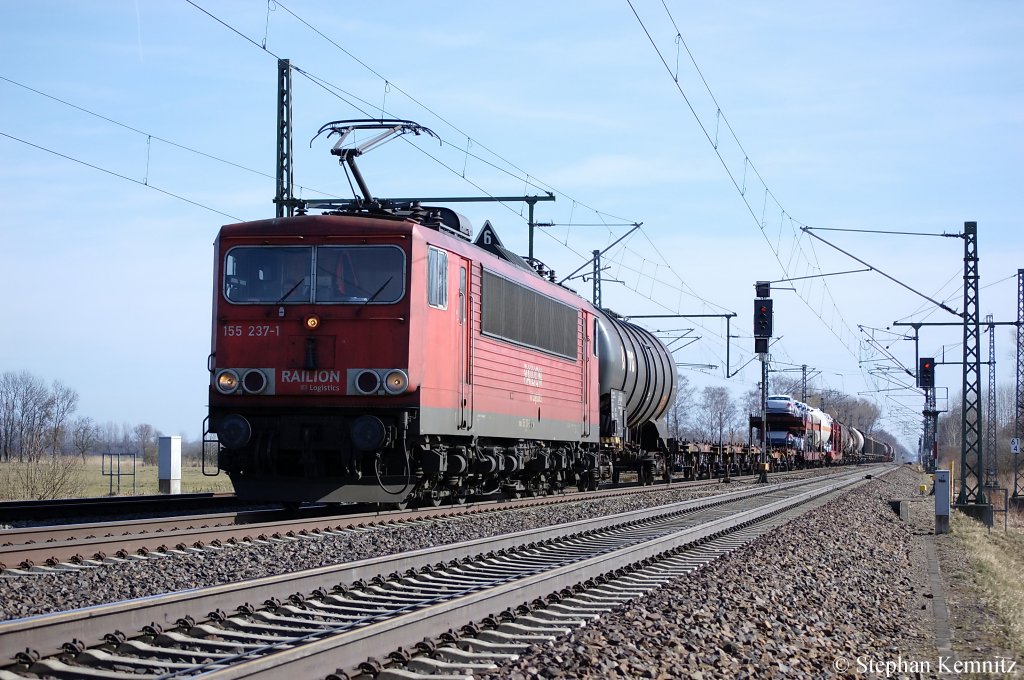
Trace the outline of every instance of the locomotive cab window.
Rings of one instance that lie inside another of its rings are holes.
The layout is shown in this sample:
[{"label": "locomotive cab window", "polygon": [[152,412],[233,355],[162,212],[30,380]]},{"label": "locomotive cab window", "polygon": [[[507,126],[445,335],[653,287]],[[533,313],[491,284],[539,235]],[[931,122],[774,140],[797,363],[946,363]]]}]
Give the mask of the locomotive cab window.
[{"label": "locomotive cab window", "polygon": [[307,303],[311,300],[312,262],[312,247],[264,247],[237,247],[228,252],[224,267],[224,295],[229,301],[241,303]]},{"label": "locomotive cab window", "polygon": [[397,246],[360,245],[356,246],[243,246],[232,248],[224,260],[224,296],[229,302],[247,304],[307,304],[311,303],[388,304],[396,302],[405,295],[405,253]]},{"label": "locomotive cab window", "polygon": [[427,287],[428,297],[428,303],[432,308],[447,309],[448,305],[448,253],[430,246],[428,250],[428,283]]},{"label": "locomotive cab window", "polygon": [[321,246],[316,249],[316,291],[315,298],[318,303],[380,304],[390,304],[398,301],[404,296],[405,282],[405,253],[400,247],[387,245],[360,245],[356,246]]}]

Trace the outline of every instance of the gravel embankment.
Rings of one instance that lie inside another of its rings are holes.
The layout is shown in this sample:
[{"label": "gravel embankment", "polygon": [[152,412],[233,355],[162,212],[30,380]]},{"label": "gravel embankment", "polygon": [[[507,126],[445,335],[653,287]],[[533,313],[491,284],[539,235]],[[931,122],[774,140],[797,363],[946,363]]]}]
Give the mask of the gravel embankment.
[{"label": "gravel embankment", "polygon": [[905,468],[827,504],[768,534],[714,563],[559,640],[551,646],[540,647],[491,676],[522,680],[540,678],[807,678],[864,677],[867,665],[912,658],[935,659],[930,624],[923,612],[929,593],[923,544],[918,536],[925,528],[901,523],[888,504],[888,500],[916,496],[920,477]]},{"label": "gravel embankment", "polygon": [[348,562],[574,521],[587,517],[613,514],[741,489],[750,481],[688,489],[681,488],[623,498],[584,501],[543,508],[505,511],[478,516],[425,522],[402,526],[382,526],[370,531],[362,530],[285,543],[241,544],[199,554],[180,555],[114,564],[74,572],[0,576],[0,621],[194,588],[214,585]]}]

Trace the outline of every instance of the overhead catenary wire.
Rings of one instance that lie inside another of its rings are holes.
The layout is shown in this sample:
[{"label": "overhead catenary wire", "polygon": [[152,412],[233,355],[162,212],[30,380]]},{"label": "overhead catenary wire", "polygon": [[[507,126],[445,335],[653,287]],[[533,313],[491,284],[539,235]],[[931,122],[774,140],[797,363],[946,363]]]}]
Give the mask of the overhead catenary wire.
[{"label": "overhead catenary wire", "polygon": [[[501,167],[484,159],[478,155],[469,153],[468,148],[470,143],[479,146],[524,176],[520,178],[528,185],[536,178],[489,147],[481,143],[464,130],[396,84],[350,51],[346,49],[330,37],[282,3],[275,0],[275,4],[318,35],[355,61],[375,76],[383,81],[455,131],[468,142],[465,153],[499,171],[504,171]],[[686,290],[681,291],[705,303],[721,309],[726,309],[701,296],[674,271],[667,262],[665,264]],[[534,186],[548,190],[571,200],[574,208],[578,204],[596,213],[607,215],[543,182],[538,181]],[[582,226],[590,223],[571,223],[570,226]],[[647,240],[651,242],[646,230],[641,230]],[[653,248],[664,259],[664,257],[657,248]],[[465,168],[460,176],[465,177]],[[442,143],[450,144],[442,139]],[[633,291],[639,293],[639,289]]]},{"label": "overhead catenary wire", "polygon": [[[573,207],[582,206],[602,218],[606,217],[621,222],[630,221],[596,209],[539,180],[515,164],[501,156],[438,113],[409,94],[391,79],[383,75],[280,2],[275,2],[275,6],[279,7],[311,30],[358,63],[386,84],[386,87],[402,94],[459,134],[459,144],[454,144],[441,137],[442,145],[458,150],[460,154],[466,154],[495,169],[523,181],[525,185],[548,191],[571,200]],[[276,57],[273,51],[240,31],[191,0],[185,0],[190,4],[263,51]],[[673,269],[673,274],[684,287],[677,287],[673,284],[656,279],[652,282],[669,288],[685,295],[694,297],[704,303],[725,309],[698,295]],[[491,195],[485,189],[465,176],[465,170],[460,171],[406,139],[416,148],[455,175],[464,179],[486,195]],[[463,145],[463,140],[468,140],[475,146],[485,150],[514,170],[513,172],[469,151],[470,144]],[[367,105],[367,109],[354,105],[344,97],[338,96],[368,117],[373,117],[368,108],[387,116],[386,109],[373,105],[348,93],[349,98],[357,99]],[[303,75],[328,90],[343,91],[304,69],[296,69]],[[641,290],[638,284],[629,290],[664,308],[670,309]],[[583,260],[586,256],[542,230],[544,234]],[[717,337],[723,337],[711,329],[705,329]],[[650,238],[644,229],[645,236],[650,243]],[[507,204],[506,209],[513,210]]]},{"label": "overhead catenary wire", "polygon": [[[627,0],[627,4],[684,101],[694,117],[740,196],[747,210],[757,223],[760,231],[783,271],[789,277],[798,249],[810,268],[810,263],[800,244],[802,239],[792,226],[794,222],[806,227],[792,218],[778,200],[750,158],[717,101],[692,53],[682,35],[669,7],[663,0],[662,4],[675,30],[675,43],[684,47],[715,108],[716,131],[714,139],[701,119],[693,103],[679,82],[678,69],[674,73],[650,31],[631,0]],[[851,345],[855,339],[855,333],[839,311],[835,298],[827,281],[821,281],[822,291],[821,305],[824,305],[826,294],[833,310],[831,320],[826,320],[822,312],[815,308],[806,292],[807,286],[796,292],[807,307],[840,342],[854,358],[860,358]],[[724,122],[743,160],[742,183],[733,172],[726,161],[719,143],[718,135],[720,122]],[[780,242],[778,246],[773,244],[766,231],[766,219],[769,196],[780,212]],[[763,203],[760,219],[748,199],[747,175],[749,170],[763,187]],[[788,216],[790,223],[790,229],[795,232],[788,264],[783,264],[781,253],[781,228]],[[820,274],[821,266],[812,243],[811,252]],[[847,341],[837,330],[836,319],[847,332]],[[865,379],[870,380],[870,376],[864,373]]]},{"label": "overhead catenary wire", "polygon": [[0,131],[1,136],[84,166],[139,185],[209,211],[240,222],[242,219],[234,216],[201,203],[137,179],[127,176],[54,150]]},{"label": "overhead catenary wire", "polygon": [[[100,119],[144,137],[148,140],[154,140],[196,155],[269,179],[275,179],[274,175],[221,157],[169,139],[156,134],[139,129],[128,124],[43,91],[29,86],[4,76],[0,75],[1,80],[66,106]],[[336,197],[328,192],[312,187],[297,185],[299,189],[316,191],[325,195]]]},{"label": "overhead catenary wire", "polygon": [[[791,275],[789,267],[783,263],[779,252],[772,244],[765,230],[766,225],[763,219],[764,211],[759,219],[747,196],[746,175],[748,167],[764,188],[765,207],[769,196],[782,212],[782,219],[789,216],[754,165],[717,101],[680,32],[669,8],[665,4],[665,9],[674,27],[681,43],[685,47],[711,98],[717,108],[716,118],[724,121],[744,160],[744,174],[741,184],[726,162],[719,145],[702,122],[692,101],[673,74],[671,69],[656,41],[631,0],[626,1],[665,69],[673,79],[674,85],[707,139],[751,216],[758,224],[759,230],[786,276]],[[834,328],[833,324],[829,324],[804,295],[798,292],[798,296],[808,308],[843,345],[853,357],[857,359],[857,354]],[[853,338],[854,332],[841,316],[842,324]],[[794,248],[799,247],[799,234],[794,242]],[[828,284],[823,282],[823,286],[828,288]]]},{"label": "overhead catenary wire", "polygon": [[[293,69],[347,103],[366,117],[374,117],[370,110],[380,111],[382,115],[386,115],[387,111],[332,84],[306,70],[296,67],[293,63]],[[549,190],[589,209],[599,216],[607,216],[620,222],[633,222],[593,208],[547,185],[532,182],[529,174],[495,153],[495,156],[523,174],[517,175],[478,156],[473,157],[512,177],[523,181],[529,186],[533,186],[539,190]],[[387,84],[408,97],[450,127],[468,138],[461,130],[406,93],[402,89],[367,65],[314,27],[297,16],[281,3],[275,3],[353,59]],[[277,59],[282,59],[274,51],[259,43],[222,19],[191,0],[184,0],[189,4],[249,43]],[[442,138],[442,144],[464,151],[461,145],[447,142]],[[358,100],[369,108],[363,108],[347,100],[345,96]],[[463,173],[455,171],[451,166],[441,163],[447,169],[462,177]],[[477,143],[477,145],[489,150],[486,146]]]},{"label": "overhead catenary wire", "polygon": [[[1016,272],[980,287],[979,290],[984,290],[1011,280],[1016,280],[1019,275]],[[941,301],[948,303],[962,297],[962,281],[955,291]],[[954,281],[958,279],[962,279],[962,270],[957,270],[939,289],[933,296]],[[897,319],[899,323],[924,311],[924,304],[914,311]],[[932,308],[918,321],[922,321],[930,316],[936,309]]]}]

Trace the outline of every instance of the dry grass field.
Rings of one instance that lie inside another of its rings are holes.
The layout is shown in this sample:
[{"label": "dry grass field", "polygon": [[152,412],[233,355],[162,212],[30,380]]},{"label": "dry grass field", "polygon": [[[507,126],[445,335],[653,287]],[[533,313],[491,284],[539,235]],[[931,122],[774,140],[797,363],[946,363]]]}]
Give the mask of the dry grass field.
[{"label": "dry grass field", "polygon": [[[59,459],[56,463],[46,460],[35,463],[0,463],[0,500],[21,500],[25,499],[144,495],[159,493],[158,466],[144,465],[137,459],[133,481],[131,460],[126,458],[122,460],[120,478],[109,475],[110,469],[105,470],[100,457],[88,457],[84,464],[80,458]],[[199,465],[187,465],[182,463],[181,493],[232,492],[230,481],[222,474],[214,477],[204,476]]]},{"label": "dry grass field", "polygon": [[1024,587],[1020,578],[1024,571],[1024,514],[1014,511],[1009,514],[1008,528],[1004,532],[1002,514],[997,514],[995,527],[990,530],[982,524],[958,512],[954,512],[951,517],[951,531],[963,548],[969,567],[970,578],[976,588],[981,600],[980,605],[997,619],[996,623],[1005,637],[1005,642],[1018,659],[1024,652]]}]

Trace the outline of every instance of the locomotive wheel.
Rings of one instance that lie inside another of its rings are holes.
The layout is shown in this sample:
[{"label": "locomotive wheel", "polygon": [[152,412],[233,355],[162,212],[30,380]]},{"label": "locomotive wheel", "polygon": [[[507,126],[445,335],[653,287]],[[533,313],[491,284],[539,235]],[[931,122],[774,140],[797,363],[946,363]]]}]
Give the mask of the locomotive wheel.
[{"label": "locomotive wheel", "polygon": [[522,494],[520,489],[513,483],[510,482],[505,484],[501,488],[501,492],[504,497],[511,500],[521,498]]},{"label": "locomotive wheel", "polygon": [[382,504],[386,509],[393,510],[397,510],[399,511],[408,509],[409,503],[408,498],[401,501],[392,503]]}]

